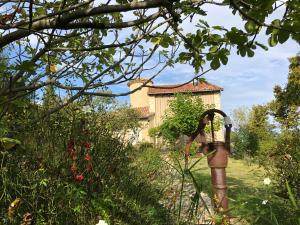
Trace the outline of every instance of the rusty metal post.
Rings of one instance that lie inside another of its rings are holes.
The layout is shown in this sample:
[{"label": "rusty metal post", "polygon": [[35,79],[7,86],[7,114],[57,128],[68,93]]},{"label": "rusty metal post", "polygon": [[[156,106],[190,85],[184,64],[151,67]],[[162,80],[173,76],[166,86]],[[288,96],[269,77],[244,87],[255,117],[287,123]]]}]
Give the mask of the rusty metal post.
[{"label": "rusty metal post", "polygon": [[215,209],[219,212],[227,212],[229,208],[228,207],[227,187],[226,174],[226,168],[228,163],[228,159],[229,151],[225,148],[225,144],[226,143],[222,142],[214,141],[216,142],[208,143],[208,152],[216,151],[213,153],[208,155],[207,159],[208,161],[208,165],[211,169],[211,179],[213,195],[213,201]]},{"label": "rusty metal post", "polygon": [[[190,136],[186,139],[185,152],[185,168],[187,169],[188,162],[190,149],[192,143],[199,134],[204,140],[201,144],[204,144],[203,153],[208,155],[207,156],[208,165],[211,169],[211,178],[213,197],[213,203],[215,208],[217,212],[223,213],[224,217],[222,225],[226,225],[230,224],[228,212],[229,208],[227,192],[226,169],[228,162],[228,157],[230,153],[230,135],[232,124],[229,117],[222,111],[217,109],[211,109],[204,112],[201,117],[199,123],[197,130]],[[225,142],[215,141],[213,121],[215,117],[215,113],[217,113],[224,117],[225,131]],[[211,122],[212,142],[206,143],[205,133],[204,131],[205,127],[208,123],[209,120]]]},{"label": "rusty metal post", "polygon": [[[228,213],[229,207],[228,202],[227,187],[226,172],[226,168],[228,164],[228,159],[230,152],[230,135],[232,124],[229,117],[223,112],[219,110],[213,110],[208,112],[208,116],[210,117],[211,122],[212,142],[207,144],[206,149],[207,153],[213,152],[212,154],[208,154],[207,158],[208,162],[208,165],[211,169],[211,178],[213,197],[213,203],[215,208],[217,212],[223,213],[224,217],[222,223],[224,225],[230,224],[230,221]],[[220,114],[224,117],[225,131],[225,142],[217,141],[214,140],[214,134],[213,123],[214,115],[210,115],[215,112]]]}]

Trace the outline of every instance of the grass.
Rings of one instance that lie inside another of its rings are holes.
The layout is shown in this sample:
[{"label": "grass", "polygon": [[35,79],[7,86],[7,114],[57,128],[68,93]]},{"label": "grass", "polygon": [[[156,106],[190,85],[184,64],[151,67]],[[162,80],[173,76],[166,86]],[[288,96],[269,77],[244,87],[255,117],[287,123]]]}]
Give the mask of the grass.
[{"label": "grass", "polygon": [[[273,182],[269,185],[265,185],[263,181],[267,176],[267,172],[256,164],[254,163],[250,163],[245,160],[236,160],[230,157],[229,161],[227,169],[226,167],[230,214],[233,218],[230,224],[239,225],[295,225],[295,210],[291,210],[290,204],[288,199],[283,199],[277,196],[272,186]],[[207,164],[206,157],[203,157],[192,169],[193,176],[200,187],[200,191],[207,193],[211,196],[211,182],[210,169]],[[180,162],[182,169],[184,164],[184,160],[182,160],[182,155],[173,153],[172,158],[181,159],[173,161],[178,165],[175,161]],[[192,156],[189,165],[193,165],[199,158],[195,156]],[[189,183],[193,183],[191,177],[186,177],[186,181]],[[267,201],[266,205],[262,203]]]},{"label": "grass", "polygon": [[[236,218],[234,224],[265,224],[255,220],[258,216],[269,211],[270,208],[274,209],[274,213],[280,213],[280,209],[276,205],[276,201],[271,200],[269,187],[263,184],[263,180],[265,177],[265,171],[254,164],[250,164],[245,161],[241,160],[230,159],[226,170],[227,176],[228,194],[230,202],[231,215]],[[201,185],[203,192],[211,194],[211,183],[210,170],[205,159],[197,164],[193,172],[197,180]],[[262,200],[269,200],[266,206],[262,204]]]}]

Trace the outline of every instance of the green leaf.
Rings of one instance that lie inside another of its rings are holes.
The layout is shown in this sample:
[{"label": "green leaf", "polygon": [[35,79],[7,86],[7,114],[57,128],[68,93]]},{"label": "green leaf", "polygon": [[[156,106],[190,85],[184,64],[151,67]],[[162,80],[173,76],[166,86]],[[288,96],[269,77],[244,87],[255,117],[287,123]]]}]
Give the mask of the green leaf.
[{"label": "green leaf", "polygon": [[265,0],[263,1],[262,2],[262,6],[261,4],[262,8],[262,9],[267,10],[271,10],[273,5],[275,1],[273,0]]},{"label": "green leaf", "polygon": [[49,180],[45,178],[43,179],[39,182],[40,187],[41,186],[47,187],[47,186],[49,182]]},{"label": "green leaf", "polygon": [[276,46],[278,42],[277,35],[272,34],[269,38],[268,40],[268,44],[272,47]]},{"label": "green leaf", "polygon": [[209,214],[210,214],[210,210],[209,207],[208,207],[206,202],[201,195],[201,191],[202,191],[201,185],[199,185],[195,177],[192,172],[188,169],[187,171],[192,180],[192,181],[197,193],[198,193],[199,196],[201,201],[202,201],[203,205]]},{"label": "green leaf", "polygon": [[41,7],[37,9],[35,13],[35,16],[46,15],[47,13],[46,14],[46,9],[43,7]]},{"label": "green leaf", "polygon": [[199,23],[203,24],[205,27],[209,28],[209,25],[205,20],[199,19]]},{"label": "green leaf", "polygon": [[169,43],[164,39],[162,39],[162,42],[161,40],[159,44],[164,48],[168,48],[169,47]]},{"label": "green leaf", "polygon": [[[130,53],[130,49],[125,47],[123,49],[126,54],[129,54]],[[110,54],[110,56],[111,56],[111,55]]]},{"label": "green leaf", "polygon": [[218,58],[214,58],[210,64],[210,65],[213,70],[217,70],[221,65]]},{"label": "green leaf", "polygon": [[[272,20],[272,25],[276,27],[281,27],[280,22],[280,21],[281,20],[277,19],[273,21]],[[272,33],[273,35],[278,34],[280,30],[276,28],[272,28]]]},{"label": "green leaf", "polygon": [[232,28],[231,31],[227,32],[227,34],[226,35],[232,44],[243,45],[248,41],[247,34],[242,31],[235,28]]},{"label": "green leaf", "polygon": [[292,204],[295,209],[298,209],[298,206],[295,198],[289,185],[287,181],[286,182],[286,187],[288,191],[288,195]]},{"label": "green leaf", "polygon": [[249,48],[248,50],[247,48],[247,53],[248,57],[253,57],[254,55],[254,51]]},{"label": "green leaf", "polygon": [[192,54],[187,52],[182,52],[179,54],[179,58],[178,58],[180,63],[184,63],[190,60],[191,60],[192,56]]},{"label": "green leaf", "polygon": [[273,29],[272,27],[267,27],[266,32],[267,35],[271,34]]},{"label": "green leaf", "polygon": [[223,31],[229,31],[227,29],[221,26],[212,26],[213,29]]},{"label": "green leaf", "polygon": [[160,42],[161,38],[157,37],[153,37],[151,40],[152,43],[155,44],[160,44]]},{"label": "green leaf", "polygon": [[28,102],[26,100],[22,99],[18,99],[14,101],[11,103],[15,105],[15,106],[20,108],[28,106]]},{"label": "green leaf", "polygon": [[245,30],[249,33],[254,33],[256,29],[256,24],[251,20],[249,20],[245,25]]},{"label": "green leaf", "polygon": [[9,150],[16,146],[16,145],[20,145],[21,143],[20,141],[15,139],[9,138],[0,138],[0,147],[3,147],[5,151],[6,150]]},{"label": "green leaf", "polygon": [[280,30],[278,34],[278,40],[280,44],[281,42],[281,44],[285,42],[289,39],[289,34],[290,36],[289,32]]},{"label": "green leaf", "polygon": [[34,62],[30,61],[24,61],[20,64],[16,65],[16,67],[19,71],[20,70],[27,72],[32,73],[36,70],[35,69],[36,64]]},{"label": "green leaf", "polygon": [[228,57],[226,55],[222,55],[220,58],[221,61],[223,65],[226,65],[228,62]]},{"label": "green leaf", "polygon": [[245,47],[241,46],[239,49],[239,52],[242,57],[245,57],[246,56],[246,52],[247,52]]},{"label": "green leaf", "polygon": [[217,49],[218,51],[218,46],[214,46],[210,48],[209,51],[211,53],[216,53]]},{"label": "green leaf", "polygon": [[206,59],[210,61],[213,59],[213,55],[210,53],[209,52],[206,56]]},{"label": "green leaf", "polygon": [[267,51],[268,49],[268,47],[260,43],[256,42],[255,43],[256,45]]},{"label": "green leaf", "polygon": [[276,19],[272,21],[272,25],[277,26],[275,27],[280,27],[280,20],[278,19]]}]

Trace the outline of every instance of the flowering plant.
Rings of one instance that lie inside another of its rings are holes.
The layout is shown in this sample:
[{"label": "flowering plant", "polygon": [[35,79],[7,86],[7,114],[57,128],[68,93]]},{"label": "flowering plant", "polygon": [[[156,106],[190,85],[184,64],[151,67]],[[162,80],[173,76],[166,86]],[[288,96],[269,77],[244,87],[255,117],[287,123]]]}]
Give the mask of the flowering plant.
[{"label": "flowering plant", "polygon": [[[70,169],[72,175],[74,180],[78,182],[82,182],[85,178],[83,174],[86,173],[91,172],[93,168],[92,165],[92,158],[89,152],[90,152],[92,146],[90,142],[85,142],[80,146],[76,146],[76,143],[74,139],[70,139],[68,142],[67,147],[67,151],[72,162]],[[82,161],[86,161],[85,169],[83,171],[79,171],[78,166],[78,164],[82,164]],[[83,157],[78,157],[78,155],[83,155]]]},{"label": "flowering plant", "polygon": [[95,225],[108,225],[105,220],[99,220],[99,222]]},{"label": "flowering plant", "polygon": [[271,179],[268,177],[264,179],[263,182],[265,185],[270,185],[271,183]]}]

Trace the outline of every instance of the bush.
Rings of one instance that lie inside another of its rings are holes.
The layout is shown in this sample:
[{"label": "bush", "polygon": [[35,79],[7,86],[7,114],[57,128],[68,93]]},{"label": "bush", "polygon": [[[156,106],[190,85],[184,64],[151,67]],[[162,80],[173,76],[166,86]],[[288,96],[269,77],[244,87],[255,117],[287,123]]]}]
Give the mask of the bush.
[{"label": "bush", "polygon": [[277,135],[274,130],[275,126],[269,122],[268,106],[264,106],[256,105],[258,106],[253,106],[250,110],[241,108],[234,111],[233,119],[234,121],[234,130],[232,133],[233,157],[237,159],[243,159],[249,157],[256,157],[261,161],[261,156],[267,157],[269,151],[275,144]]},{"label": "bush", "polygon": [[281,196],[288,199],[287,192],[285,185],[286,181],[288,182],[295,196],[300,200],[300,141],[300,137],[299,132],[284,132],[280,137],[275,147],[270,151],[271,159],[266,161],[270,163],[264,167],[270,171],[276,184],[276,191],[277,195]]},{"label": "bush", "polygon": [[[130,129],[134,129],[137,125],[137,119],[130,109],[123,108],[112,111],[83,112],[78,104],[73,104],[56,114],[34,123],[33,121],[43,108],[37,107],[27,107],[24,114],[7,113],[1,122],[6,126],[6,134],[10,134],[12,138],[20,140],[21,145],[8,149],[1,148],[0,181],[0,190],[3,190],[0,197],[0,224],[20,224],[24,216],[30,216],[35,224],[96,224],[101,218],[111,224],[173,224],[169,214],[159,203],[160,192],[159,187],[150,184],[147,177],[143,177],[144,171],[140,164],[136,163],[136,150],[131,145],[126,143],[126,132]],[[11,118],[7,123],[7,117]]]}]

